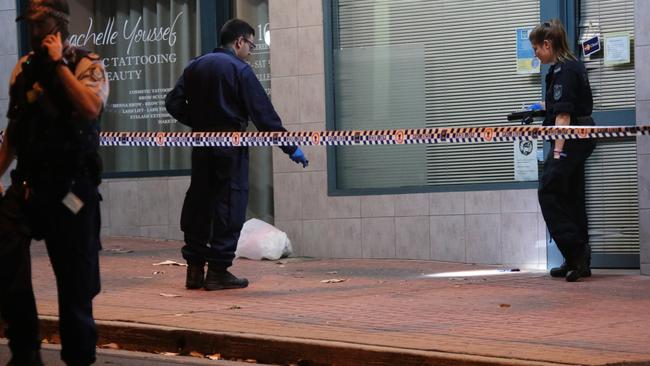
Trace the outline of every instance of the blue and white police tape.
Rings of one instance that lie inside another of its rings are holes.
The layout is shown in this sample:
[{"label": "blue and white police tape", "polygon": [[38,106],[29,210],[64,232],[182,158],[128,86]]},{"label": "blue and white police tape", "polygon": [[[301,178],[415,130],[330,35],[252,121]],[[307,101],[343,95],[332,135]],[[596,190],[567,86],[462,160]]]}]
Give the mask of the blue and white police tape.
[{"label": "blue and white police tape", "polygon": [[166,147],[254,146],[278,146],[315,145],[336,146],[381,145],[457,143],[504,142],[519,140],[547,140],[606,139],[650,135],[650,125],[638,125],[636,126],[518,126],[496,127],[465,127],[354,131],[299,131],[277,132],[101,132],[100,137],[100,146],[154,146]]}]

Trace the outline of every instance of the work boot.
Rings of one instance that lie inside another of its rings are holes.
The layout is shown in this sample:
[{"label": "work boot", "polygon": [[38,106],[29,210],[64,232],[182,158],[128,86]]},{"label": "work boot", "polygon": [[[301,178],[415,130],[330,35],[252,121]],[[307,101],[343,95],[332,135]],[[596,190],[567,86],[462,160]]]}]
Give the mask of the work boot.
[{"label": "work boot", "polygon": [[581,265],[574,269],[568,271],[565,278],[567,282],[575,282],[584,277],[590,277],[591,275],[591,271],[587,264]]},{"label": "work boot", "polygon": [[204,264],[194,264],[188,263],[187,273],[186,280],[186,289],[199,289],[203,287],[204,283]]},{"label": "work boot", "polygon": [[211,291],[225,289],[236,289],[243,288],[247,287],[249,282],[246,278],[238,278],[232,274],[224,268],[212,268],[208,267],[208,271],[205,279],[204,286],[205,291]]},{"label": "work boot", "polygon": [[575,261],[575,265],[571,266],[570,270],[567,273],[565,278],[567,282],[575,282],[584,277],[591,277],[590,262],[590,256],[591,252],[588,246],[578,257]]},{"label": "work boot", "polygon": [[570,270],[566,261],[565,261],[560,265],[562,266],[558,267],[551,268],[550,273],[551,277],[566,277],[566,276],[569,271]]},{"label": "work boot", "polygon": [[14,356],[9,362],[6,366],[44,366],[40,355],[40,351],[36,350],[38,351],[33,351],[26,355],[21,355],[20,357]]}]

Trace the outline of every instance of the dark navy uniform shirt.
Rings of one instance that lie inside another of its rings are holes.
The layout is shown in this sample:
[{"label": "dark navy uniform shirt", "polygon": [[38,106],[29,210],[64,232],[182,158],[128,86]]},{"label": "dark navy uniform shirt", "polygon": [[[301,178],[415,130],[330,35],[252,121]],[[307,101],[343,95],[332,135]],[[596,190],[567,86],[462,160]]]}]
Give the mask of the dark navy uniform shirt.
[{"label": "dark navy uniform shirt", "polygon": [[557,114],[562,113],[569,113],[571,116],[571,125],[581,125],[583,120],[590,120],[578,117],[587,117],[591,115],[593,107],[593,97],[586,70],[582,62],[574,60],[569,61],[559,62],[551,66],[546,77],[546,85],[547,87],[545,100],[547,113],[543,125],[548,126],[555,125],[555,119]]},{"label": "dark navy uniform shirt", "polygon": [[[191,127],[196,131],[219,131],[242,132],[246,130],[249,118],[259,131],[287,131],[282,125],[281,120],[250,65],[236,56],[232,50],[217,48],[212,53],[206,54],[194,59],[188,64],[173,90],[168,93],[166,100],[166,108],[171,115],[182,123]],[[281,147],[285,153],[292,154],[297,147]]]}]

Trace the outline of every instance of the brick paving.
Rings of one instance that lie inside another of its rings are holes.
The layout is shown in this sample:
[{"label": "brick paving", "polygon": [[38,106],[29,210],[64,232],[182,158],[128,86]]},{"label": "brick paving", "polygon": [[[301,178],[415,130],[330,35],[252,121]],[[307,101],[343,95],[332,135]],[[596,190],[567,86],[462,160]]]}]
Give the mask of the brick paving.
[{"label": "brick paving", "polygon": [[[495,267],[426,261],[382,260],[317,260],[306,258],[293,258],[276,261],[237,260],[232,270],[236,275],[249,278],[251,285],[248,289],[210,292],[184,289],[185,267],[152,265],[167,259],[182,262],[179,242],[126,238],[106,238],[101,261],[103,290],[94,303],[97,320],[120,321],[197,330],[320,341],[338,341],[356,345],[388,347],[406,350],[443,352],[452,354],[555,363],[597,365],[622,362],[650,363],[650,277],[638,275],[638,271],[596,271],[593,277],[583,282],[571,283],[551,278],[541,271],[501,272]],[[43,244],[37,242],[32,245],[34,283],[40,315],[57,314],[56,292],[53,277]],[[486,270],[485,274],[474,276],[456,272]],[[320,281],[337,278],[346,280],[340,283],[324,283]],[[160,294],[181,295],[177,297],[165,297]]]}]

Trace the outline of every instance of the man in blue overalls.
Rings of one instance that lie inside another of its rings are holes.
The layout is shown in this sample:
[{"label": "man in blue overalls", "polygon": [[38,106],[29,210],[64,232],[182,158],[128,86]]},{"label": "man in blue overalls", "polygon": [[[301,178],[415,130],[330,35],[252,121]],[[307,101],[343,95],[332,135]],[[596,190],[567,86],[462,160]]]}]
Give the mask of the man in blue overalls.
[{"label": "man in blue overalls", "polygon": [[[184,233],[185,244],[181,251],[188,264],[186,285],[188,289],[218,290],[247,287],[248,279],[235,277],[227,270],[232,264],[241,230],[246,217],[246,210],[248,199],[248,176],[249,156],[248,147],[194,147],[192,153],[192,168],[191,181],[184,203],[181,216],[181,228]],[[192,60],[166,98],[166,108],[173,117],[197,131],[216,131],[245,132],[250,118],[259,131],[285,131],[279,117],[250,65],[246,61],[254,47],[254,29],[244,21],[232,19],[223,26],[220,33],[221,48]],[[294,161],[306,167],[308,162],[303,152],[297,147],[280,147]],[[204,279],[204,267],[207,262],[208,272]]]}]

